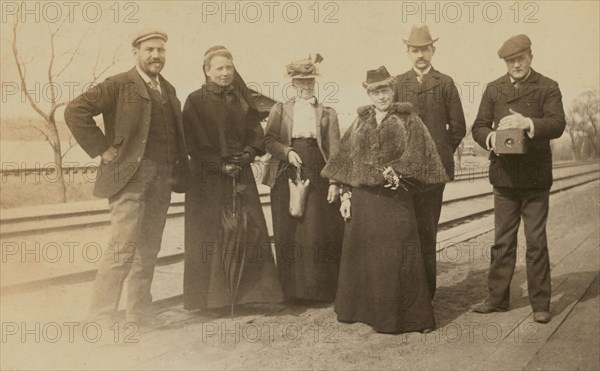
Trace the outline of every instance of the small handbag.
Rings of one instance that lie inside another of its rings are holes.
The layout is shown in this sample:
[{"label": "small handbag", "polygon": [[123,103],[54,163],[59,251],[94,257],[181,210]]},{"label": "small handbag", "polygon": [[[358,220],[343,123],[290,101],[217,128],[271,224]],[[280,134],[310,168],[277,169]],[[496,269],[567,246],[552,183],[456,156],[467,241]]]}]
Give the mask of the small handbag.
[{"label": "small handbag", "polygon": [[296,218],[300,218],[303,216],[307,198],[308,194],[308,188],[310,184],[310,180],[308,179],[302,180],[301,175],[301,169],[298,167],[296,171],[296,180],[288,179],[289,189],[289,211],[291,216]]}]

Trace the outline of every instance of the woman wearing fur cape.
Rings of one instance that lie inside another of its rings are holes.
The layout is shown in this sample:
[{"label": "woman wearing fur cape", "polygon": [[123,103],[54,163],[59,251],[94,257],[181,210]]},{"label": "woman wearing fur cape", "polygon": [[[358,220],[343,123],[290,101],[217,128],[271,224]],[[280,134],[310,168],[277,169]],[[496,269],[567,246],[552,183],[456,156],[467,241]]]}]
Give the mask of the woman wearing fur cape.
[{"label": "woman wearing fur cape", "polygon": [[429,296],[414,210],[409,192],[414,192],[428,185],[447,182],[447,177],[431,136],[419,117],[411,111],[411,103],[393,103],[392,78],[384,67],[367,72],[367,80],[364,84],[374,105],[358,108],[358,117],[342,138],[338,151],[328,162],[321,175],[344,184],[341,212],[348,222],[345,229],[335,309],[338,320],[342,322],[361,322],[371,325],[377,332],[396,333],[431,330],[435,328],[435,317]]}]

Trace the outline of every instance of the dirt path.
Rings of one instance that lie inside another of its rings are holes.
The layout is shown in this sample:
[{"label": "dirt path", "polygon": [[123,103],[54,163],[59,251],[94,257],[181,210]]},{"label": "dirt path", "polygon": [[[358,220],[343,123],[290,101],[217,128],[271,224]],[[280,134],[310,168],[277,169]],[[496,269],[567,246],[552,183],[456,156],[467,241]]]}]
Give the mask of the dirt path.
[{"label": "dirt path", "polygon": [[[161,329],[148,332],[122,331],[116,337],[114,330],[106,330],[100,342],[82,341],[80,330],[75,331],[75,341],[71,343],[65,339],[66,333],[55,343],[48,342],[50,335],[42,332],[39,343],[30,335],[15,334],[3,339],[2,369],[126,369],[425,369],[493,369],[554,368],[569,369],[599,367],[597,348],[595,354],[591,347],[598,344],[598,268],[599,183],[595,182],[551,197],[551,209],[548,227],[553,280],[552,322],[546,326],[532,322],[526,292],[524,251],[521,247],[511,290],[511,312],[486,315],[471,313],[467,308],[485,297],[489,250],[494,235],[487,233],[438,255],[439,287],[435,302],[438,329],[430,334],[381,335],[364,324],[344,324],[337,322],[332,305],[314,306],[292,306],[274,305],[241,307],[235,320],[230,320],[223,311],[188,313],[177,306],[169,308],[159,315],[174,323]],[[50,308],[36,307],[36,301],[32,299],[26,315],[2,311],[2,324],[24,321],[30,330],[35,327],[25,318],[65,319]],[[72,302],[80,304],[84,302],[80,297]],[[588,289],[595,278],[597,283]]]}]

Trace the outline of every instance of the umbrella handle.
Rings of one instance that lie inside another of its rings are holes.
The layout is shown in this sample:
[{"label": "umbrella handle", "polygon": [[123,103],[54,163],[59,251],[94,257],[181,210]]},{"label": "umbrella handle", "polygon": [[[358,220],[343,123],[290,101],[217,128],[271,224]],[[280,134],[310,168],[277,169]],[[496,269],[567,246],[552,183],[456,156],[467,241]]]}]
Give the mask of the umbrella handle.
[{"label": "umbrella handle", "polygon": [[[236,193],[237,185],[237,178],[239,175],[239,173],[235,173],[232,178],[233,179],[232,184],[232,213],[235,218],[237,215],[237,209],[236,205],[237,201],[236,199],[237,191]],[[241,168],[241,159],[243,154],[244,153],[240,152],[239,153],[235,153],[228,156],[228,161],[236,166],[240,166]]]}]

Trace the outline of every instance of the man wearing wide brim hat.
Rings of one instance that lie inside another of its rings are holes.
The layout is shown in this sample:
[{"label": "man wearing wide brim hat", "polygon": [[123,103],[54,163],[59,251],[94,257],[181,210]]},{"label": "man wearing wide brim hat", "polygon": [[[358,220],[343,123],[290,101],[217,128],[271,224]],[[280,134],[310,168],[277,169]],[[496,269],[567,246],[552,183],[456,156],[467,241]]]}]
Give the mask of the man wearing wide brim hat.
[{"label": "man wearing wide brim hat", "polygon": [[[128,277],[126,321],[144,325],[152,322],[147,312],[152,299],[150,291],[155,265],[160,247],[172,190],[182,192],[185,188],[185,180],[189,175],[188,159],[183,134],[180,106],[174,88],[160,73],[165,63],[167,33],[157,29],[148,29],[137,33],[131,39],[132,51],[136,66],[127,72],[112,76],[69,103],[65,110],[65,121],[82,148],[93,158],[99,156],[101,160],[95,182],[94,194],[98,197],[108,198],[111,215],[111,237],[109,245],[104,251],[94,286],[90,311],[90,320],[106,323],[114,321],[124,281]],[[104,119],[104,132],[100,129],[94,117],[101,113]]]},{"label": "man wearing wide brim hat", "polygon": [[[566,123],[562,103],[562,97],[558,83],[531,69],[532,55],[530,37],[521,34],[508,38],[496,53],[505,62],[508,73],[488,84],[483,94],[477,117],[472,127],[473,138],[483,148],[490,151],[489,179],[494,188],[495,240],[491,250],[491,261],[488,284],[489,293],[485,301],[471,307],[474,312],[487,313],[509,310],[510,285],[516,261],[517,249],[517,234],[521,217],[525,226],[528,293],[534,321],[546,324],[551,318],[549,310],[551,294],[550,267],[546,233],[546,223],[549,207],[549,191],[552,184],[552,158],[550,140],[561,137]],[[507,154],[500,156],[496,154],[496,134],[498,130],[510,130],[521,133],[528,148],[525,154]]]},{"label": "man wearing wide brim hat", "polygon": [[420,47],[431,45],[436,42],[439,38],[432,39],[428,26],[426,25],[419,26],[413,25],[408,40],[404,39],[403,40],[404,43],[409,46]]},{"label": "man wearing wide brim hat", "polygon": [[[412,64],[412,69],[396,77],[396,101],[401,102],[408,102],[412,103],[414,111],[418,113],[434,140],[436,147],[449,178],[454,180],[454,154],[466,133],[466,125],[459,94],[452,78],[438,71],[432,67],[431,62],[436,50],[434,44],[439,38],[433,38],[427,25],[414,26],[412,28],[408,38],[403,40],[406,45],[407,56]],[[421,246],[426,266],[431,300],[434,296],[436,287],[436,249],[437,228],[440,216],[444,189],[444,184],[432,187],[429,191],[417,193],[413,196],[418,222]]]}]

